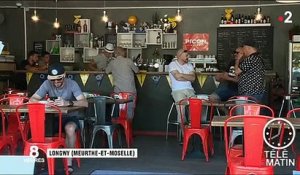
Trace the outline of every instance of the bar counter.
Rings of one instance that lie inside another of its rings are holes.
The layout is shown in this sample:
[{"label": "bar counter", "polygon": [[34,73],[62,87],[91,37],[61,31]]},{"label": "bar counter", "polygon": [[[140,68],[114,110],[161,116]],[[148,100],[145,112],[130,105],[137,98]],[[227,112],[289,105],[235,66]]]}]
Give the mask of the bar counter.
[{"label": "bar counter", "polygon": [[[151,134],[164,134],[166,127],[166,121],[169,110],[173,102],[171,95],[170,80],[167,72],[142,72],[136,74],[135,79],[138,96],[133,124],[135,133]],[[76,81],[84,92],[100,93],[102,95],[108,95],[113,92],[112,78],[111,74],[107,75],[105,72],[95,71],[66,71],[67,77]],[[200,73],[196,72],[197,78],[192,84],[197,94],[210,94],[218,87],[218,83],[215,79],[215,75],[221,72],[204,72]],[[24,70],[16,70],[16,74],[26,74],[26,78],[29,95],[33,94],[47,77],[47,72],[39,72],[31,73]],[[266,87],[268,88],[269,83],[272,77],[276,74],[272,72],[267,72],[266,75],[267,83]],[[176,117],[176,111],[174,108],[172,116]],[[176,128],[171,127],[171,131]]]}]

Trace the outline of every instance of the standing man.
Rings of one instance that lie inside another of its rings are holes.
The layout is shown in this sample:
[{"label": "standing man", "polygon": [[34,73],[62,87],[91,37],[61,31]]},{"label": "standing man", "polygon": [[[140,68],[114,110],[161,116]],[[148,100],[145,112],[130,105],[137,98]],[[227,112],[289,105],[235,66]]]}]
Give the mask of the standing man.
[{"label": "standing man", "polygon": [[[124,48],[118,47],[117,46],[115,54],[116,58],[111,61],[108,65],[106,69],[106,73],[112,73],[114,84],[114,91],[115,93],[124,92],[130,92],[136,94],[136,90],[134,77],[134,73],[138,73],[139,69],[138,68],[133,62],[131,59],[125,57],[126,53]],[[132,102],[128,104],[128,117],[133,117],[133,106],[135,102]]]},{"label": "standing man", "polygon": [[[175,102],[178,102],[183,99],[191,97],[195,95],[195,92],[191,84],[195,79],[195,72],[193,67],[192,64],[188,63],[188,54],[186,50],[180,49],[177,53],[177,60],[172,61],[169,65],[169,74],[171,81],[172,92],[172,96]],[[177,117],[177,121],[181,123],[180,114],[180,110],[178,105],[176,106],[178,115]]]},{"label": "standing man", "polygon": [[90,64],[88,65],[90,70],[95,71],[104,71],[107,66],[108,63],[112,57],[114,52],[114,48],[113,44],[109,43],[107,43],[102,53],[98,54],[95,58],[91,60]]},{"label": "standing man", "polygon": [[[40,87],[30,99],[30,101],[35,102],[41,100],[45,98],[47,94],[51,97],[56,97],[57,99],[53,103],[54,105],[61,106],[78,106],[87,107],[88,103],[83,94],[80,88],[77,83],[73,80],[64,77],[66,76],[64,68],[61,64],[55,64],[50,66],[48,70],[48,80],[44,81]],[[65,130],[66,136],[66,144],[67,148],[74,148],[76,139],[76,135],[75,131],[80,128],[78,117],[80,112],[76,111],[71,113],[67,114],[69,116],[63,116],[62,123]],[[72,158],[68,159],[69,172],[73,172],[72,163]]]},{"label": "standing man", "polygon": [[256,44],[252,41],[245,41],[242,48],[245,56],[245,58],[241,60],[241,58],[237,58],[235,64],[235,72],[238,77],[239,75],[238,86],[238,91],[239,95],[242,95],[251,96],[255,98],[260,102],[262,102],[264,95],[265,89],[264,85],[265,77],[265,69],[262,57],[261,57],[257,51]]}]

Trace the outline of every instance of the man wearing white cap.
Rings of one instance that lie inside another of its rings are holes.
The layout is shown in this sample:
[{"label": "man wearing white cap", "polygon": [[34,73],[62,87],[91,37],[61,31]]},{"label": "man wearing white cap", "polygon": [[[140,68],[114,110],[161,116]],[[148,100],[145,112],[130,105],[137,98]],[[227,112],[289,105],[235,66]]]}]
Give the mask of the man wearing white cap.
[{"label": "man wearing white cap", "polygon": [[[47,80],[43,82],[43,83],[35,93],[30,99],[31,102],[35,102],[44,99],[47,95],[51,98],[55,98],[55,100],[50,102],[57,106],[80,106],[87,107],[88,103],[81,90],[79,86],[75,81],[64,77],[66,76],[64,68],[61,64],[54,64],[49,67]],[[78,111],[73,111],[75,112],[68,113],[67,116],[63,116],[62,123],[65,130],[66,136],[66,146],[69,148],[74,148],[75,144],[76,136],[75,130],[80,128],[80,126],[78,118],[80,114]],[[73,171],[72,162],[72,158],[68,159],[69,172],[72,173]]]},{"label": "man wearing white cap", "polygon": [[89,65],[89,69],[93,71],[104,71],[107,66],[108,63],[112,57],[112,56],[114,52],[114,48],[113,44],[109,43],[107,43],[103,51],[92,59]]}]

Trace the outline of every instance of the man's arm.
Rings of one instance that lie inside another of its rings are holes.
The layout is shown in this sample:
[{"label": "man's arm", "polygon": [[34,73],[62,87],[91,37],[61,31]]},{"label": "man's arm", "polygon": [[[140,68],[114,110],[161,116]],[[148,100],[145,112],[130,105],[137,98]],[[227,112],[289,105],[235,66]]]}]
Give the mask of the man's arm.
[{"label": "man's arm", "polygon": [[236,59],[235,62],[235,75],[238,76],[242,73],[242,71],[239,67],[240,59]]},{"label": "man's arm", "polygon": [[134,64],[132,60],[130,60],[130,66],[132,70],[136,73],[140,72],[139,71],[139,68]]},{"label": "man's arm", "polygon": [[174,77],[176,80],[181,81],[189,81],[193,82],[195,79],[195,74],[194,72],[190,72],[190,74],[185,74],[181,73],[176,70],[172,71],[171,73]]},{"label": "man's arm", "polygon": [[33,94],[29,101],[32,102],[37,102],[41,100],[43,98],[41,97],[37,94],[35,92],[34,96]]},{"label": "man's arm", "polygon": [[78,101],[73,101],[73,105],[76,106],[88,107],[88,103],[86,99],[83,95],[80,95],[76,97],[76,100]]},{"label": "man's arm", "polygon": [[220,82],[223,81],[227,81],[238,82],[238,76],[233,77],[228,75],[228,74],[229,73],[225,72],[224,73],[216,75],[216,80]]},{"label": "man's arm", "polygon": [[98,69],[97,70],[97,65],[93,59],[92,59],[90,63],[88,65],[89,70],[93,71],[97,71]]}]

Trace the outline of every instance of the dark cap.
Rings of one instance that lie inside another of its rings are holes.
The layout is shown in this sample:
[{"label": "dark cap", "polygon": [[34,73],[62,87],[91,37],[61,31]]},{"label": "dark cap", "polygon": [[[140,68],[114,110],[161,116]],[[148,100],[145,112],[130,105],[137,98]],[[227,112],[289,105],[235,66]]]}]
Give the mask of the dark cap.
[{"label": "dark cap", "polygon": [[258,48],[257,47],[255,42],[251,40],[246,40],[248,41],[243,42],[242,46],[249,46],[254,48]]},{"label": "dark cap", "polygon": [[52,80],[59,79],[65,77],[65,70],[63,66],[64,65],[58,64],[54,64],[50,66],[48,70],[48,77],[46,77],[50,80]]}]

